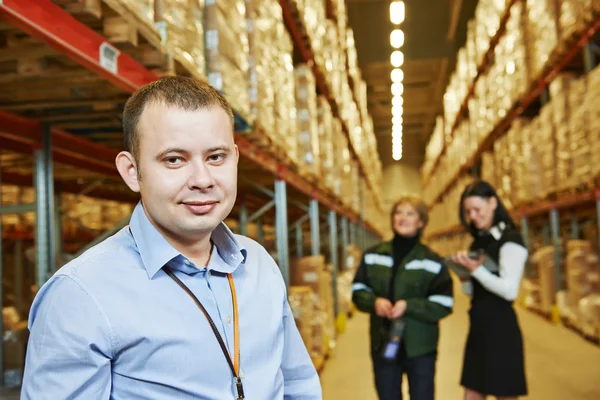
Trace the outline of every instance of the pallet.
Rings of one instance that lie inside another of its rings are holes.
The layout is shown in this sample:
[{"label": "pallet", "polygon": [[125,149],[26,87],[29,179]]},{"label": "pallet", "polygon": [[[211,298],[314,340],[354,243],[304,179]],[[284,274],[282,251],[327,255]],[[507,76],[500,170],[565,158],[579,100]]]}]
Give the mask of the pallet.
[{"label": "pallet", "polygon": [[271,138],[267,134],[263,127],[257,123],[252,131],[246,135],[250,142],[259,148],[264,150],[269,151],[273,148],[273,142]]},{"label": "pallet", "polygon": [[549,321],[551,321],[552,317],[551,312],[544,311],[536,307],[530,306],[525,309]]},{"label": "pallet", "polygon": [[325,364],[325,357],[319,356],[321,357],[311,357],[313,364],[318,374],[321,374],[324,368]]}]

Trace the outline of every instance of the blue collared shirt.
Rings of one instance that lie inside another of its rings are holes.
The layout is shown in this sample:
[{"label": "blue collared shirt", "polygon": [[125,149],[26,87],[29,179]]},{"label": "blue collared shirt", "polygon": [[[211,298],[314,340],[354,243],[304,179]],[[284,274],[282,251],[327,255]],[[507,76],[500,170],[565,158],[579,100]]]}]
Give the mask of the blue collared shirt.
[{"label": "blue collared shirt", "polygon": [[200,399],[223,400],[236,398],[236,390],[231,370],[207,320],[192,300],[161,268],[167,264],[199,299],[215,322],[232,355],[234,342],[232,297],[226,273],[232,273],[236,288],[239,312],[240,348],[240,371],[247,400],[291,399],[322,399],[318,376],[300,336],[287,300],[285,284],[275,262],[261,245],[245,237],[234,235],[223,223],[211,234],[214,247],[208,267],[198,267],[171,246],[146,218],[142,205],[138,204],[131,217],[130,225],[61,268],[39,291],[32,305],[29,322],[30,334],[21,399],[94,399],[134,400],[139,399]]}]

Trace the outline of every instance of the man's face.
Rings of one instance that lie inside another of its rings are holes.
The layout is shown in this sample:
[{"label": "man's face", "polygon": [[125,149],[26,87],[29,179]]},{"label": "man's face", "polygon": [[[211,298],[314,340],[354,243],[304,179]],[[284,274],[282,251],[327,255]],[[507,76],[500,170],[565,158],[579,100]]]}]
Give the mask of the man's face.
[{"label": "man's face", "polygon": [[[192,242],[212,232],[231,212],[237,195],[237,167],[239,156],[238,149],[234,142],[231,120],[227,113],[219,106],[193,111],[188,111],[159,103],[146,105],[137,128],[140,133],[137,172],[129,169],[124,178],[132,190],[140,192],[146,214],[153,224],[163,235],[185,242]],[[136,176],[139,171],[141,180]]]}]

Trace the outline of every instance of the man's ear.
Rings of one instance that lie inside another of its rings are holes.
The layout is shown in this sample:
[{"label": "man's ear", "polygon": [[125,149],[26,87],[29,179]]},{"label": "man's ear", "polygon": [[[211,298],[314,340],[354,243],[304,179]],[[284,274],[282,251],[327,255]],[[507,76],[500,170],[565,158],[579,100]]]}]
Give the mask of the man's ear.
[{"label": "man's ear", "polygon": [[124,181],[131,190],[138,193],[140,192],[139,176],[137,166],[134,158],[132,154],[125,151],[121,151],[117,156],[115,161],[117,169],[121,176]]}]

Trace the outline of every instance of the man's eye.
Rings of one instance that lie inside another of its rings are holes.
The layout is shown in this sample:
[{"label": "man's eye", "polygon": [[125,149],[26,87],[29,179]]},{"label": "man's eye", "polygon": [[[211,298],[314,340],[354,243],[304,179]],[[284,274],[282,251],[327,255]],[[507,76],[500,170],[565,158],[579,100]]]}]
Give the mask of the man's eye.
[{"label": "man's eye", "polygon": [[224,158],[225,157],[221,154],[216,154],[209,157],[210,162],[211,161],[216,162],[222,161]]},{"label": "man's eye", "polygon": [[181,158],[177,157],[170,157],[166,159],[167,164],[172,165],[177,165],[181,163]]}]

